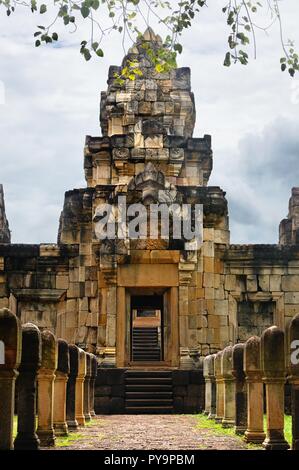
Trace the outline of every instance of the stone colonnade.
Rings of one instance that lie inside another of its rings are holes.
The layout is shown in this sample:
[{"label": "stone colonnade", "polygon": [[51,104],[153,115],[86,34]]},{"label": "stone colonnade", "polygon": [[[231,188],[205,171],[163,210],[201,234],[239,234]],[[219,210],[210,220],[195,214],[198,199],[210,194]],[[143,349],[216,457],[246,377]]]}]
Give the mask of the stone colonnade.
[{"label": "stone colonnade", "polygon": [[[94,414],[94,388],[97,372],[97,360],[95,355],[84,351],[80,348],[61,339],[57,339],[50,330],[41,330],[31,322],[21,326],[19,319],[7,309],[0,309],[0,342],[4,348],[4,357],[0,364],[0,449],[5,450],[15,449],[26,450],[36,450],[42,447],[54,447],[56,436],[63,436],[68,435],[69,429],[76,429],[79,425],[83,426]],[[15,413],[15,403],[17,403],[17,434],[14,440],[13,431],[13,425]],[[17,378],[17,387],[14,386]]]},{"label": "stone colonnade", "polygon": [[[261,443],[266,450],[286,450],[290,447],[284,436],[285,384],[287,380],[291,385],[292,433],[292,450],[299,450],[299,313],[290,322],[285,332],[276,326],[272,326],[264,331],[261,338],[254,336],[249,338],[246,342],[227,347],[223,350],[204,358],[205,398],[205,413],[209,419],[214,419],[224,427],[234,427],[235,432],[244,436],[245,441],[255,443]],[[266,422],[264,427],[264,410],[266,414]],[[216,385],[216,392],[212,387]]]}]

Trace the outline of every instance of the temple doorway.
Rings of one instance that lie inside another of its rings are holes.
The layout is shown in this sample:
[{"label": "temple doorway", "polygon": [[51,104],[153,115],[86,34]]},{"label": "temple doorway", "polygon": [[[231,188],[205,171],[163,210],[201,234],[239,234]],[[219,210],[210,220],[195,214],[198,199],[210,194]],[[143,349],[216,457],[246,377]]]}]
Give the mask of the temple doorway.
[{"label": "temple doorway", "polygon": [[148,363],[164,361],[164,341],[163,302],[163,295],[151,294],[152,295],[145,294],[147,295],[131,295],[131,317],[130,322],[131,336],[130,354],[132,362],[146,362]]}]

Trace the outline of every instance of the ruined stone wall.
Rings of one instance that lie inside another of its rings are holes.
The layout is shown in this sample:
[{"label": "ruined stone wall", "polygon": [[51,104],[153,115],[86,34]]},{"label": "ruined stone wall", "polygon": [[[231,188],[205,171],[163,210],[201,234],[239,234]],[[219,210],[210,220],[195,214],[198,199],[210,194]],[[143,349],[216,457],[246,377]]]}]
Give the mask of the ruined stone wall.
[{"label": "ruined stone wall", "polygon": [[229,319],[235,333],[233,339],[235,343],[239,338],[243,340],[254,334],[259,334],[262,329],[273,324],[283,328],[299,310],[299,246],[263,245],[230,245],[223,254],[225,270],[225,290],[229,303]]},{"label": "ruined stone wall", "polygon": [[291,197],[289,201],[289,208],[288,217],[282,220],[279,227],[279,243],[283,245],[290,245],[299,243],[299,188],[294,187],[296,188],[292,188],[292,192]]},{"label": "ruined stone wall", "polygon": [[0,307],[8,307],[20,318],[22,323],[33,322],[42,329],[47,328],[59,336],[82,345],[96,346],[96,333],[92,332],[90,319],[85,317],[79,317],[79,303],[84,302],[85,287],[88,290],[88,284],[80,287],[84,294],[80,293],[78,245],[0,245]]},{"label": "ruined stone wall", "polygon": [[0,184],[0,243],[10,243],[11,239],[8,221],[6,217],[5,208],[4,195],[3,186],[4,185]]}]

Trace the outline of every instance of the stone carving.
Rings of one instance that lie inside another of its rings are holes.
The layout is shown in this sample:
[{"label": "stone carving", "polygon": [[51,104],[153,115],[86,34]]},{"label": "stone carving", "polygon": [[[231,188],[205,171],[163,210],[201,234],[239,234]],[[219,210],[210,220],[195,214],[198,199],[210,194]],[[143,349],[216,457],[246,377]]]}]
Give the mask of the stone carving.
[{"label": "stone carving", "polygon": [[78,422],[76,418],[76,382],[78,374],[79,368],[79,348],[75,345],[69,345],[70,369],[69,376],[67,384],[67,403],[66,407],[67,423],[69,429],[78,429]]},{"label": "stone carving", "polygon": [[90,407],[90,387],[91,375],[92,371],[91,369],[92,365],[91,362],[92,359],[90,354],[86,352],[86,374],[84,382],[84,401],[83,408],[84,412],[85,422],[87,422],[91,420]]},{"label": "stone carving", "polygon": [[261,339],[261,359],[263,375],[263,382],[265,383],[266,391],[267,428],[266,438],[263,445],[267,450],[286,450],[290,447],[284,437],[284,385],[286,381],[285,358],[284,332],[274,325],[263,332]]},{"label": "stone carving", "polygon": [[43,330],[41,334],[42,344],[42,356],[41,365],[38,372],[38,427],[37,432],[41,445],[47,447],[51,447],[55,445],[55,438],[53,420],[54,390],[54,385],[55,373],[57,366],[57,342],[53,333],[48,330]]},{"label": "stone carving", "polygon": [[246,377],[248,402],[247,409],[247,429],[245,433],[245,438],[246,442],[261,443],[265,440],[265,434],[263,430],[263,386],[262,381],[261,360],[260,356],[261,352],[261,343],[259,337],[251,337],[245,342],[244,357],[244,370]]},{"label": "stone carving", "polygon": [[227,346],[223,351],[221,362],[221,369],[223,378],[224,394],[224,413],[222,423],[222,427],[231,427],[235,426],[235,379],[232,373],[232,346]]},{"label": "stone carving", "polygon": [[70,370],[70,366],[69,347],[66,341],[58,338],[58,358],[57,369],[55,373],[54,392],[54,404],[53,419],[55,434],[57,436],[64,436],[68,434],[68,426],[66,420],[67,385],[68,377]]},{"label": "stone carving", "polygon": [[0,309],[0,342],[3,346],[3,361],[0,362],[0,398],[1,402],[0,413],[0,450],[11,450],[13,447],[13,425],[15,398],[15,381],[18,374],[17,369],[21,360],[21,336],[22,334],[20,321],[14,314],[7,309]]},{"label": "stone carving", "polygon": [[236,393],[235,397],[236,411],[236,415],[235,432],[238,434],[244,434],[247,428],[247,395],[245,379],[244,366],[244,355],[245,345],[241,343],[234,345],[232,352],[232,372],[235,378],[236,384]]},{"label": "stone carving", "polygon": [[33,324],[28,323],[22,326],[22,352],[21,361],[19,369],[18,388],[18,402],[17,406],[18,412],[18,422],[17,435],[14,444],[14,448],[20,450],[35,450],[39,449],[40,442],[36,432],[36,403],[37,381],[37,373],[41,364],[42,356],[42,347],[41,334],[38,328]]},{"label": "stone carving", "polygon": [[83,350],[79,348],[79,353],[78,374],[76,380],[76,408],[75,406],[76,414],[76,419],[79,425],[85,425],[84,408],[84,383],[87,369],[86,368],[87,359],[86,361],[87,354]]}]

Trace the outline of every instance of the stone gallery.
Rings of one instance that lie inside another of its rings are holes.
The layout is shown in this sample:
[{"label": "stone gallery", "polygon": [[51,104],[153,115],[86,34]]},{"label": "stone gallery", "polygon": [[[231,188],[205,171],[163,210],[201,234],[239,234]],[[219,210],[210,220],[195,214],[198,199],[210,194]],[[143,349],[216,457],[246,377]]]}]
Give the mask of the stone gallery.
[{"label": "stone gallery", "polygon": [[[137,42],[125,57],[138,63],[143,74],[135,80],[115,81],[115,74],[120,73],[122,67],[110,66],[107,91],[101,93],[100,119],[102,136],[86,137],[84,156],[86,187],[66,192],[64,206],[60,217],[57,244],[24,245],[10,243],[9,225],[5,215],[3,189],[0,185],[0,308],[7,308],[25,324],[29,322],[96,356],[98,361],[95,407],[97,413],[150,412],[164,411],[195,412],[204,408],[202,359],[237,343],[246,342],[251,336],[260,337],[264,330],[274,325],[283,330],[299,309],[299,188],[292,188],[288,216],[280,224],[278,245],[230,245],[228,206],[224,191],[220,187],[208,185],[213,159],[210,136],[194,137],[195,113],[194,97],[191,89],[189,68],[178,68],[169,72],[157,73],[145,54],[141,41]],[[118,197],[125,197],[127,205],[142,204],[147,211],[154,203],[200,205],[203,209],[203,242],[195,248],[184,236],[154,239],[149,236],[138,239],[117,236],[112,239],[99,239],[99,228],[103,204],[117,211]],[[143,37],[155,47],[161,39],[148,29]]]}]

